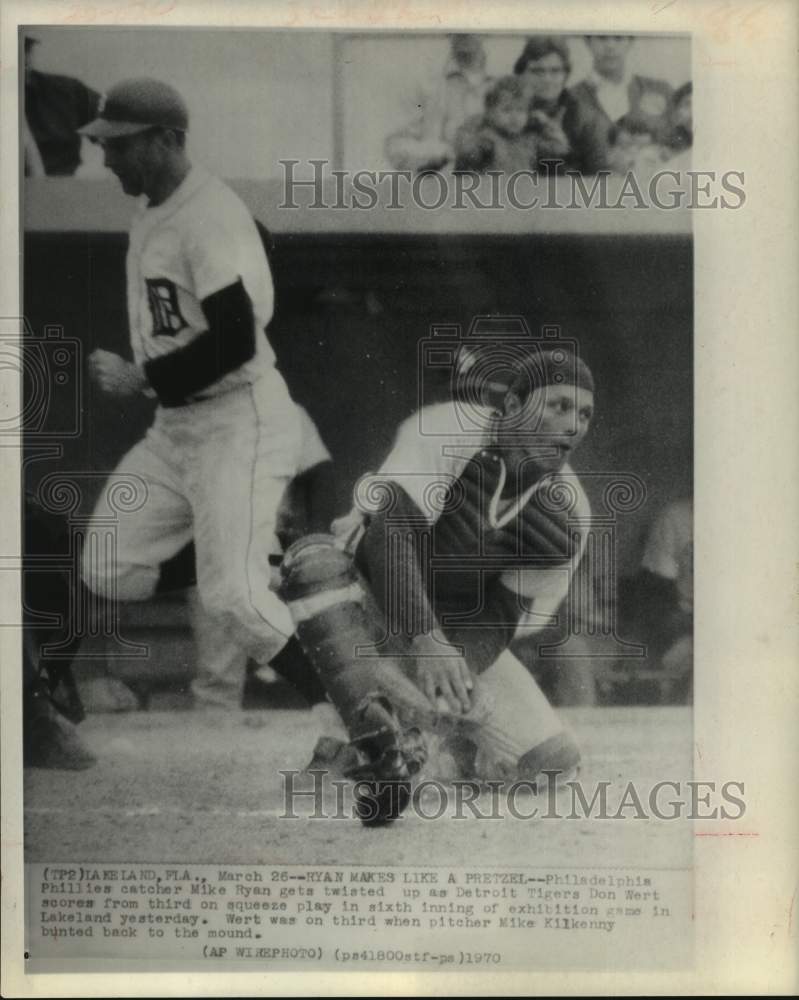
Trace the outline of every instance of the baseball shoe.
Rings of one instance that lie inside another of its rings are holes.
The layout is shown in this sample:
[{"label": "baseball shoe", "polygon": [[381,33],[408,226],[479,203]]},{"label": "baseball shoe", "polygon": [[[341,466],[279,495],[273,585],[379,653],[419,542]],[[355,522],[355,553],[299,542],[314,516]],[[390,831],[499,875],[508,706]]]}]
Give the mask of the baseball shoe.
[{"label": "baseball shoe", "polygon": [[362,763],[348,773],[356,782],[354,794],[356,813],[365,827],[378,827],[387,825],[399,818],[410,802],[411,794],[411,776],[419,771],[425,759],[424,744],[419,730],[411,730],[403,735],[394,711],[388,699],[381,695],[370,695],[364,700],[360,713],[360,735],[351,741],[360,756]]},{"label": "baseball shoe", "polygon": [[75,726],[63,717],[43,699],[35,698],[36,703],[30,715],[25,721],[24,758],[24,766],[47,769],[70,770],[84,770],[95,764],[97,759],[84,743],[80,737]]}]

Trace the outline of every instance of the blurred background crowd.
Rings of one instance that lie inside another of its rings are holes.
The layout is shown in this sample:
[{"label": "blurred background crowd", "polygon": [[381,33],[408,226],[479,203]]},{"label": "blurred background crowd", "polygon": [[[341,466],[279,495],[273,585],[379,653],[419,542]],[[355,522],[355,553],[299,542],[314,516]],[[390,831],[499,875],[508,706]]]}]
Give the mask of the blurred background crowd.
[{"label": "blurred background crowd", "polygon": [[[301,44],[283,35],[285,52],[274,52],[275,35],[263,36],[260,52],[251,38],[237,37],[237,60],[231,62],[214,38],[191,31],[171,38],[172,59],[164,59],[163,38],[154,37],[135,61],[120,32],[110,32],[103,46],[90,47],[58,29],[42,29],[25,37],[25,164],[29,176],[107,177],[99,150],[77,137],[74,130],[94,116],[102,91],[120,78],[150,72],[168,80],[189,96],[198,152],[218,174],[239,177],[274,177],[280,158],[327,157],[338,170],[475,171],[559,170],[591,175],[603,170],[650,175],[668,162],[670,170],[686,166],[693,135],[689,48],[686,39],[611,35],[571,36],[384,36],[344,35],[308,38]],[[189,70],[207,63],[209,55],[232,66],[229,76],[213,89]]]},{"label": "blurred background crowd", "polygon": [[652,172],[692,145],[692,93],[690,80],[675,89],[667,80],[636,73],[628,60],[635,42],[633,36],[588,35],[583,39],[591,57],[591,69],[581,81],[570,87],[572,60],[569,39],[557,36],[534,36],[527,40],[509,72],[498,77],[488,74],[484,42],[475,35],[456,35],[451,38],[449,55],[438,85],[421,96],[416,117],[406,127],[389,135],[386,143],[388,158],[395,167],[415,170],[444,169],[479,172],[558,169],[591,175],[606,169],[622,174],[629,171]]}]

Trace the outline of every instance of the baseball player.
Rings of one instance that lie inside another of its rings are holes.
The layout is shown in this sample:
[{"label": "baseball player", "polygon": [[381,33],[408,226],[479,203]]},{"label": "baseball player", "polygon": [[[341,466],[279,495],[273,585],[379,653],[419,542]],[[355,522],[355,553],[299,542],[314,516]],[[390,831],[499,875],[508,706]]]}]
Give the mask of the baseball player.
[{"label": "baseball player", "polygon": [[[466,433],[457,400],[428,407],[401,425],[392,451],[366,491],[382,490],[383,503],[369,518],[349,566],[341,545],[318,536],[289,549],[283,564],[284,590],[305,650],[316,666],[362,757],[360,775],[374,780],[363,804],[365,821],[382,822],[395,818],[408,794],[408,779],[419,762],[417,741],[406,751],[402,729],[437,729],[448,719],[449,742],[465,776],[534,778],[543,771],[569,772],[579,763],[579,749],[528,672],[508,648],[519,629],[535,632],[547,625],[566,595],[574,569],[582,556],[590,512],[586,495],[567,461],[586,433],[593,415],[594,381],[585,363],[560,351],[543,350],[529,368],[503,387],[494,404],[472,407],[470,432]],[[406,789],[399,797],[379,791],[393,783]],[[380,649],[388,665],[376,665],[368,650]]]},{"label": "baseball player", "polygon": [[[80,131],[102,145],[106,166],[117,176],[126,194],[145,197],[131,228],[126,267],[132,362],[102,349],[90,355],[91,374],[101,389],[122,399],[141,393],[157,398],[155,418],[145,437],[123,458],[116,472],[139,477],[146,487],[125,512],[117,513],[117,545],[113,561],[101,563],[90,532],[83,556],[83,575],[91,590],[110,599],[144,600],[155,592],[161,565],[194,538],[199,592],[210,616],[229,625],[254,658],[266,664],[282,647],[294,629],[289,612],[270,588],[269,554],[280,551],[275,536],[277,510],[285,488],[297,469],[302,430],[298,410],[274,364],[274,354],[264,332],[273,312],[273,283],[257,226],[242,202],[227,186],[188,159],[185,142],[190,120],[184,100],[170,85],[151,79],[132,79],[117,84],[108,93],[97,118]],[[101,531],[115,476],[95,509],[95,531]]]}]

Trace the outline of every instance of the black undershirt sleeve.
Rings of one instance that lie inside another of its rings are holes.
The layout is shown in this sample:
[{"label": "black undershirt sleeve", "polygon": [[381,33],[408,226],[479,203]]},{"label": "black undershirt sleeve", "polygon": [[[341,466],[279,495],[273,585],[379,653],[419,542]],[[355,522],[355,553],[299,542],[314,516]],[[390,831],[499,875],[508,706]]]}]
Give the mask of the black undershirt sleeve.
[{"label": "black undershirt sleeve", "polygon": [[240,278],[235,282],[202,300],[202,308],[209,327],[188,344],[161,357],[150,360],[143,365],[149,383],[155,391],[161,403],[166,406],[179,406],[186,402],[187,397],[208,387],[252,358],[255,353],[256,339],[255,320],[251,301]]}]

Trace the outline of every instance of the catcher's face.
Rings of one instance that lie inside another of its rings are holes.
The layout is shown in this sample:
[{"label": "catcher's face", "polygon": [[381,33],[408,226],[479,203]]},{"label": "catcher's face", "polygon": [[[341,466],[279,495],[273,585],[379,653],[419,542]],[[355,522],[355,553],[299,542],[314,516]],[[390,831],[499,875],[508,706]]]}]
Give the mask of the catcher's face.
[{"label": "catcher's face", "polygon": [[505,405],[505,415],[498,432],[498,442],[510,471],[518,469],[521,464],[530,465],[541,474],[556,472],[568,461],[572,453],[580,444],[588,431],[594,412],[594,395],[590,390],[570,385],[558,386],[547,386],[534,390],[523,404],[514,393],[509,393]]}]

